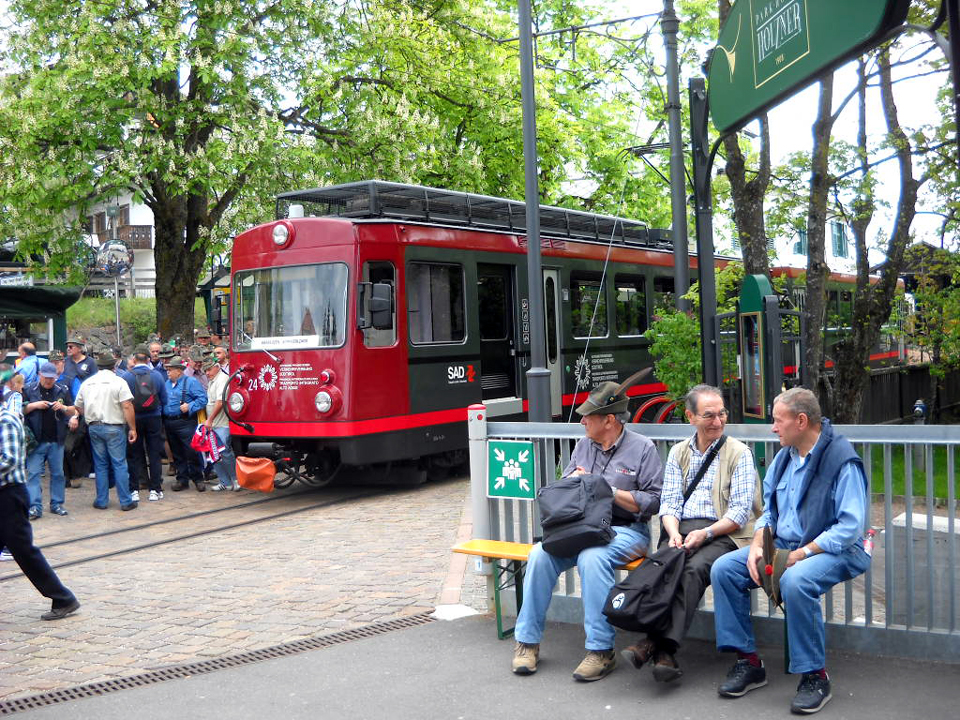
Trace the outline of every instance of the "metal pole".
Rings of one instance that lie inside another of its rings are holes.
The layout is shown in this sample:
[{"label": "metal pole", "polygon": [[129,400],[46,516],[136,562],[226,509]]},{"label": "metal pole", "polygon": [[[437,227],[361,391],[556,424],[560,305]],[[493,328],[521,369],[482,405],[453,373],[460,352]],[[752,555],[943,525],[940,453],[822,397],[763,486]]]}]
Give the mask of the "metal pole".
[{"label": "metal pole", "polygon": [[696,218],[697,250],[699,273],[699,292],[701,315],[702,358],[704,382],[710,385],[719,386],[720,377],[719,366],[719,349],[716,336],[716,291],[712,212],[711,167],[707,128],[707,96],[704,78],[694,78],[689,81],[689,96],[691,123],[691,146],[693,161],[693,177]]},{"label": "metal pole", "polygon": [[661,18],[661,26],[666,54],[667,88],[667,113],[670,155],[670,175],[672,222],[672,236],[674,252],[674,277],[675,301],[677,309],[685,311],[690,310],[690,302],[681,298],[689,289],[689,262],[685,172],[681,122],[678,51],[677,40],[679,21],[674,9],[673,0],[664,0],[664,8]]},{"label": "metal pole", "polygon": [[121,334],[119,312],[119,276],[114,274],[115,296],[116,331],[117,347],[121,347]]},{"label": "metal pole", "polygon": [[547,422],[551,421],[550,400],[550,374],[546,367],[545,332],[539,216],[538,161],[531,10],[529,0],[519,0],[519,21],[521,82],[527,242],[528,293],[530,312],[530,340],[531,366],[527,373],[527,395],[529,402],[528,419],[533,422]]},{"label": "metal pole", "polygon": [[471,501],[473,532],[472,538],[491,539],[490,529],[489,502],[486,494],[487,488],[487,474],[486,470],[487,456],[487,430],[486,407],[481,404],[475,404],[468,407],[468,427],[471,488]]}]

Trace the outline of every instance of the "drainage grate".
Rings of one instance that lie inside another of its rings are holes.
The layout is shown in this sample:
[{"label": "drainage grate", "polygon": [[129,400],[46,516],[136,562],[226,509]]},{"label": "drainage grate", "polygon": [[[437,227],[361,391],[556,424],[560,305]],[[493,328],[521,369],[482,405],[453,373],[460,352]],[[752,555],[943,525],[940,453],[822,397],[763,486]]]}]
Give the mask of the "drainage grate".
[{"label": "drainage grate", "polygon": [[0,715],[9,715],[19,712],[107,694],[125,690],[251,664],[377,636],[400,630],[427,624],[433,621],[431,611],[326,635],[230,656],[163,668],[142,674],[79,686],[0,702]]}]

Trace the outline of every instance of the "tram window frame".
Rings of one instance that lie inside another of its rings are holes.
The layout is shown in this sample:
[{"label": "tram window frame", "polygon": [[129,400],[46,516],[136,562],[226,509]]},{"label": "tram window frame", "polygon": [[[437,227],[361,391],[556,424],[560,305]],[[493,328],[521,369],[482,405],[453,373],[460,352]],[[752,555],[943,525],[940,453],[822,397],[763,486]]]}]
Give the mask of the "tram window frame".
[{"label": "tram window frame", "polygon": [[[609,301],[607,289],[609,285],[601,273],[579,273],[570,275],[570,327],[573,338],[578,340],[601,339],[609,337]],[[583,309],[584,293],[584,288],[591,288],[596,290],[596,300],[602,299],[603,303],[602,309],[598,308],[595,316],[592,303],[589,307],[590,312],[585,321],[577,318],[577,314]],[[578,331],[590,331],[590,323],[593,319],[593,334],[578,334]]]},{"label": "tram window frame", "polygon": [[[464,269],[461,264],[414,260],[406,264],[406,303],[409,341],[413,346],[460,345],[467,343],[466,302],[466,283]],[[433,297],[434,283],[433,270],[456,271],[447,276],[448,280],[455,277],[458,281],[458,288],[448,284],[451,289],[450,298],[459,302],[448,302],[450,336],[435,340],[437,329],[433,321],[437,304]],[[414,307],[414,303],[419,297],[414,272],[419,272],[419,268],[427,268],[431,270],[430,282],[431,298],[427,308]],[[415,316],[423,311],[429,311],[429,324],[431,332],[431,339],[425,340],[415,335],[415,330],[424,326],[421,318]]]},{"label": "tram window frame", "polygon": [[662,309],[667,310],[672,310],[675,306],[675,281],[673,277],[657,276],[653,277],[652,312],[656,315],[658,310]]},{"label": "tram window frame", "polygon": [[[615,276],[614,290],[615,316],[616,329],[618,337],[642,337],[650,325],[647,315],[646,302],[646,278],[641,275],[619,275]],[[633,307],[639,322],[636,328],[638,332],[631,332],[632,328],[622,328],[622,321],[628,322],[630,318],[627,312],[627,301],[621,301],[620,295],[623,290],[635,292],[637,297],[633,302]]]},{"label": "tram window frame", "polygon": [[392,303],[393,309],[391,319],[391,327],[387,329],[378,329],[371,327],[362,329],[364,346],[371,348],[379,348],[396,346],[397,336],[396,267],[393,262],[385,260],[368,260],[363,263],[362,270],[362,282],[387,283],[392,287]]}]

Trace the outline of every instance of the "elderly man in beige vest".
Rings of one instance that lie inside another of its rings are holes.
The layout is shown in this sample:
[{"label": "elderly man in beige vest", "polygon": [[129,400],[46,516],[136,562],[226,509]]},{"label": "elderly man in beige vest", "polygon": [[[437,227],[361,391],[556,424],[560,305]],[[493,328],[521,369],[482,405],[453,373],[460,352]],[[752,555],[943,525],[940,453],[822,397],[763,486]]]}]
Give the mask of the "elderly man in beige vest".
[{"label": "elderly man in beige vest", "polygon": [[[753,521],[762,511],[761,484],[750,449],[738,440],[724,436],[727,413],[720,389],[707,385],[698,385],[687,393],[685,415],[697,432],[691,439],[682,441],[672,446],[665,466],[659,513],[662,525],[659,544],[685,549],[688,555],[665,627],[622,651],[623,656],[638,669],[652,659],[654,679],[663,682],[675,681],[682,673],[675,656],[695,614],[698,604],[710,582],[710,568],[720,556],[750,543],[753,532]],[[709,465],[685,503],[683,498],[702,466],[709,461]]]}]

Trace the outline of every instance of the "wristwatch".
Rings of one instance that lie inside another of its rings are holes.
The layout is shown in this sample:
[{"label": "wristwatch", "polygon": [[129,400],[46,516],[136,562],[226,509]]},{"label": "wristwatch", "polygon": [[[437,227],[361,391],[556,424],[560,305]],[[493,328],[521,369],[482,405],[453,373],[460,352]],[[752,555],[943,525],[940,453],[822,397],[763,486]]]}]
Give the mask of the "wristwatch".
[{"label": "wristwatch", "polygon": [[712,529],[708,527],[708,528],[705,529],[706,536],[706,540],[711,542],[714,538],[714,533]]}]

